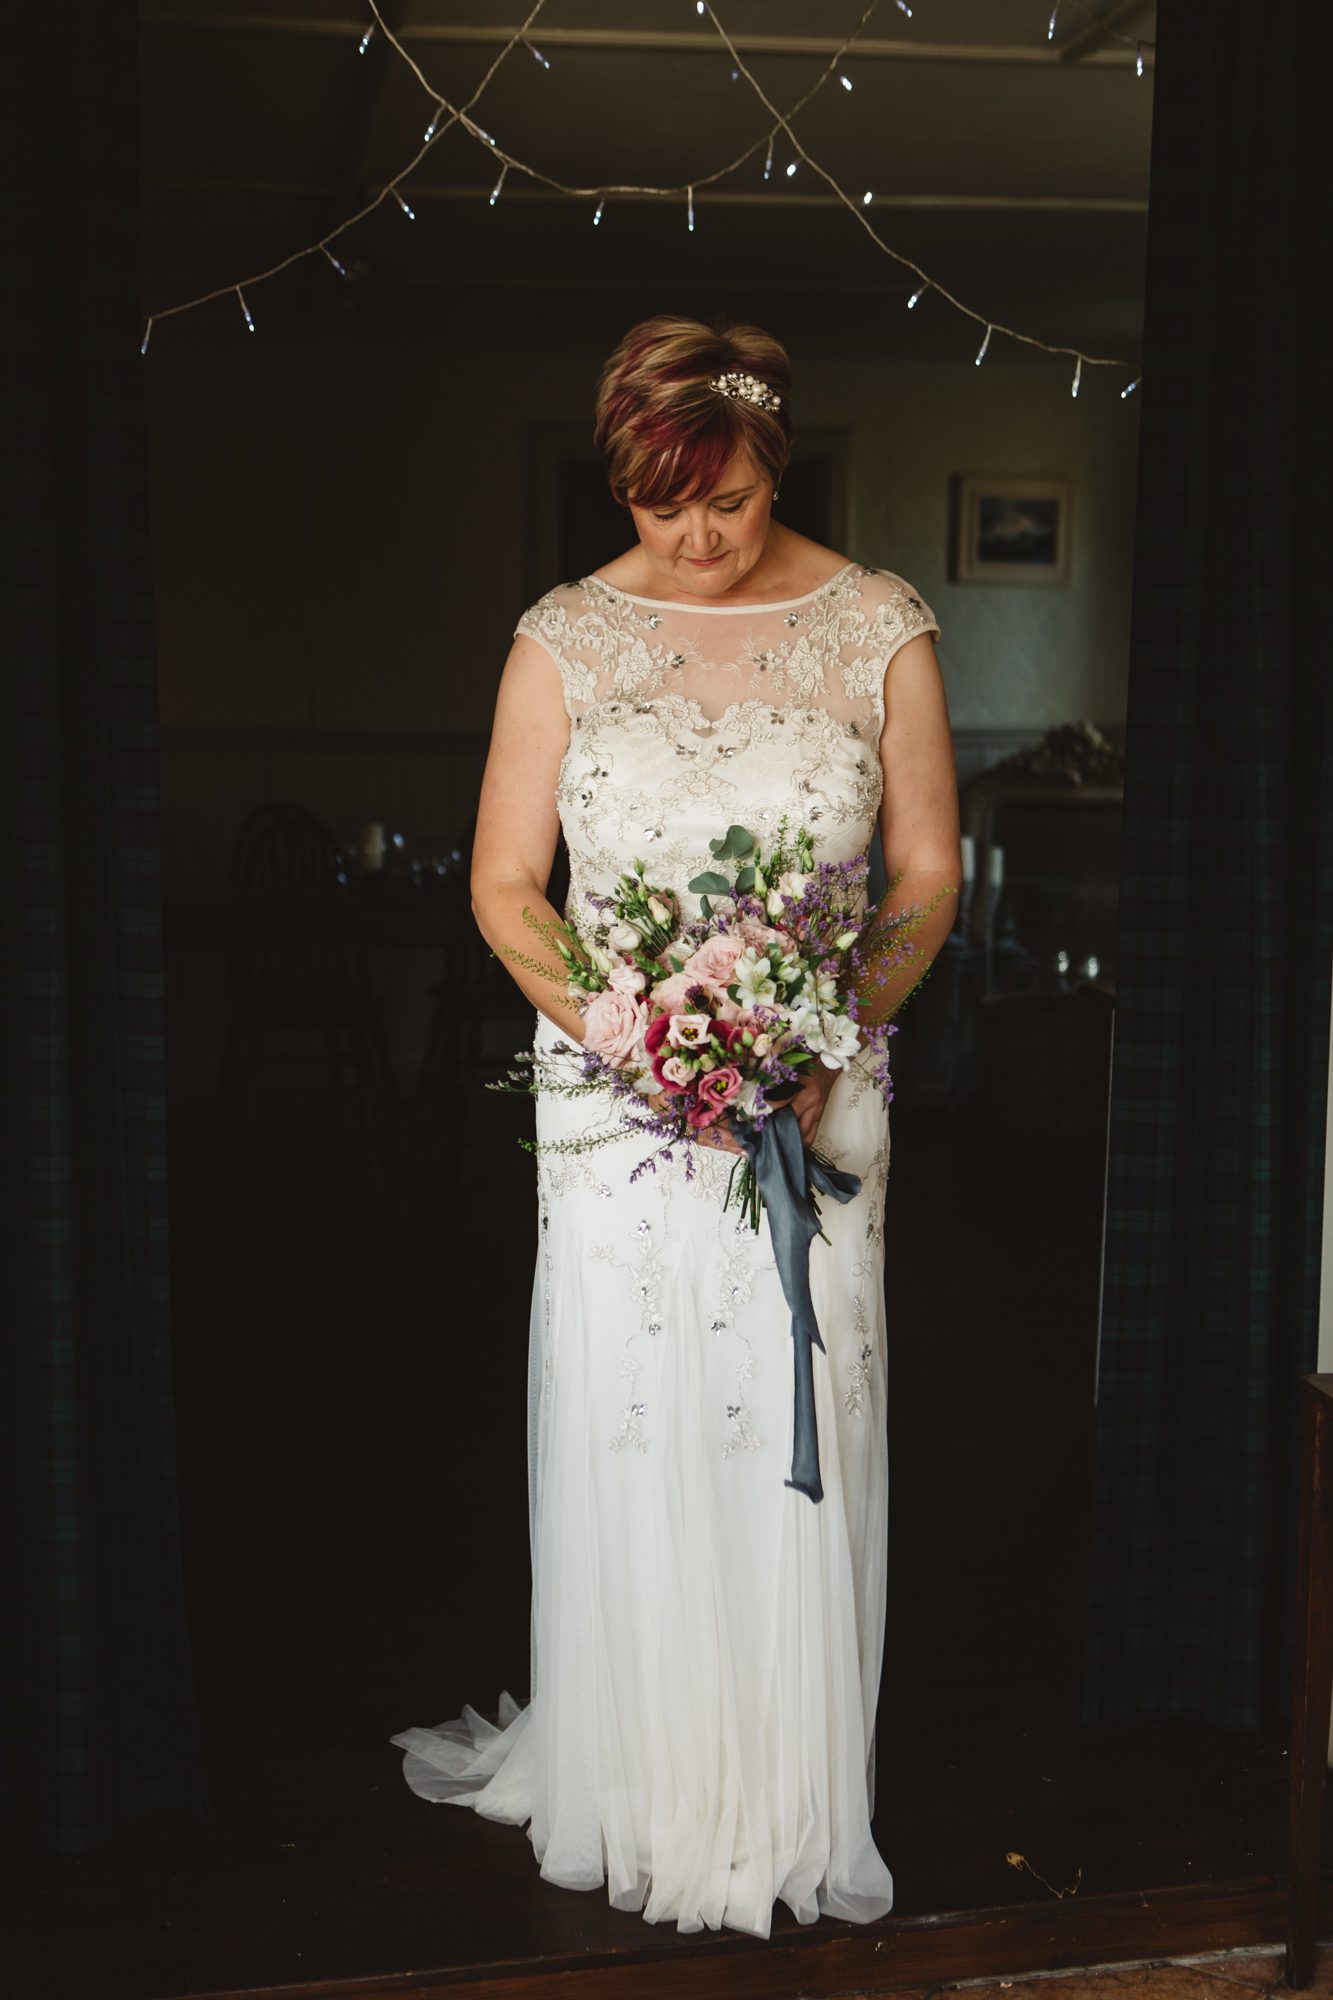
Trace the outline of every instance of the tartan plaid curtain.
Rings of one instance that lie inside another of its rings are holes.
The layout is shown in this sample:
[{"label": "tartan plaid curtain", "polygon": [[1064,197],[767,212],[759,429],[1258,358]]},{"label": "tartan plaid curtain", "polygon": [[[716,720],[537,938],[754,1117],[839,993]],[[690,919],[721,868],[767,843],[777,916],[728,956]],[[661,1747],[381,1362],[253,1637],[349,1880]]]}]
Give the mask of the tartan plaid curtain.
[{"label": "tartan plaid curtain", "polygon": [[1326,10],[1315,0],[1161,0],[1158,23],[1119,947],[1085,1708],[1093,1723],[1176,1716],[1247,1729],[1289,1712],[1296,1518],[1296,1376],[1315,1369],[1333,913],[1333,757],[1330,752],[1329,417],[1327,336],[1308,291],[1327,242],[1324,96],[1330,73]]},{"label": "tartan plaid curtain", "polygon": [[0,882],[4,927],[0,1091],[5,1128],[1,1276],[5,1568],[0,1787],[24,1837],[55,1852],[82,1853],[148,1808],[205,1811],[179,1553],[168,1299],[156,696],[138,305],[135,8],[131,0],[74,0],[73,7],[12,9],[6,30],[0,122],[5,150],[3,375],[5,523],[0,551]]}]

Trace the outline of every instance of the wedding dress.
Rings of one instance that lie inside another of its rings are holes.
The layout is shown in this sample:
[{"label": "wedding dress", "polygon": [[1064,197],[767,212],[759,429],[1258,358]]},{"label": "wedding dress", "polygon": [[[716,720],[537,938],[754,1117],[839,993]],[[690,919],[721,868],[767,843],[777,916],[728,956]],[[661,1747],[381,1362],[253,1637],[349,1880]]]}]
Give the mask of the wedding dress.
[{"label": "wedding dress", "polygon": [[[819,1131],[820,1148],[863,1182],[848,1205],[823,1202],[824,1241],[810,1245],[811,1291],[826,1351],[813,1354],[823,1498],[818,1504],[787,1485],[793,1428],[791,1320],[762,1218],[759,1233],[721,1201],[733,1156],[703,1152],[691,1181],[681,1162],[630,1178],[648,1148],[637,1136],[537,1159],[539,1242],[530,1332],[531,1699],[501,1695],[498,1728],[470,1706],[455,1720],[394,1735],[413,1791],[526,1827],[545,1879],[575,1889],[606,1887],[612,1905],[690,1931],[724,1924],[766,1938],[778,1897],[806,1924],[821,1914],[869,1922],[892,1908],[893,1879],[872,1838],[875,1715],[884,1639],[888,1495],[882,1223],[889,1148],[887,1104],[867,1073],[854,1065],[834,1082]],[[708,843],[737,821],[768,846],[782,816],[811,830],[818,860],[865,853],[879,812],[886,667],[904,641],[939,624],[901,576],[850,563],[818,588],[777,604],[684,604],[632,596],[592,574],[549,591],[518,620],[558,670],[572,727],[556,793],[572,871],[567,913],[575,918],[637,858],[695,914],[687,882],[713,864]],[[537,1137],[546,1142],[607,1125],[601,1103],[546,1094],[537,1098]],[[554,1051],[569,1039],[539,1012],[534,1047]]]}]

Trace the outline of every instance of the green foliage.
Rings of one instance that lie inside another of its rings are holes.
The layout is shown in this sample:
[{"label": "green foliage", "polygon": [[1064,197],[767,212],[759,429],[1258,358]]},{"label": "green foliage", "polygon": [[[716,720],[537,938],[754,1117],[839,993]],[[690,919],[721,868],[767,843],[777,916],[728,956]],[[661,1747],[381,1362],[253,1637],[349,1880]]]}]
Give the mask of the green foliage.
[{"label": "green foliage", "polygon": [[755,851],[755,838],[743,827],[733,822],[721,840],[712,840],[709,844],[710,850],[716,859],[720,861],[732,859],[743,860]]}]

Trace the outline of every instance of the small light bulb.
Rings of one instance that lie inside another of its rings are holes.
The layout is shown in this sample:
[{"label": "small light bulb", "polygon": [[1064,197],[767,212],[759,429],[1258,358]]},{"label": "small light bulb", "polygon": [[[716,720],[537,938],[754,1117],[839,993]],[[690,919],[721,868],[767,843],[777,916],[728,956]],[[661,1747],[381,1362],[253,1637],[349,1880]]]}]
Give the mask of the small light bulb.
[{"label": "small light bulb", "polygon": [[534,58],[540,64],[549,72],[551,66],[550,62],[540,50],[530,43],[526,44]]},{"label": "small light bulb", "polygon": [[1056,19],[1058,11],[1059,0],[1055,0],[1051,12],[1048,25],[1048,41],[1053,40],[1056,26]]},{"label": "small light bulb", "polygon": [[445,108],[441,102],[437,107],[427,128],[424,133],[424,143],[430,143],[434,136]]},{"label": "small light bulb", "polygon": [[853,90],[853,82],[846,74],[839,72],[839,80],[843,88],[849,92]]},{"label": "small light bulb", "polygon": [[494,206],[498,200],[507,172],[507,162],[502,165],[501,170],[489,198],[489,205]]},{"label": "small light bulb", "polygon": [[1077,359],[1071,390],[1071,396],[1077,398],[1080,386],[1082,362],[1081,353]]},{"label": "small light bulb", "polygon": [[1144,63],[1142,46],[1141,42],[1136,43],[1136,75],[1141,78],[1144,74]]},{"label": "small light bulb", "polygon": [[913,18],[913,10],[906,0],[897,0],[897,4],[901,12],[908,18]]},{"label": "small light bulb", "polygon": [[695,227],[692,187],[687,190],[687,225],[689,230],[693,231]]},{"label": "small light bulb", "polygon": [[375,32],[375,24],[373,20],[367,27],[359,44],[358,54],[364,55]]},{"label": "small light bulb", "polygon": [[395,198],[408,219],[415,219],[415,215],[413,210],[399,192],[396,187],[392,191]]},{"label": "small light bulb", "polygon": [[740,70],[737,68],[733,68],[731,72],[731,80],[733,83],[739,80],[740,76]]},{"label": "small light bulb", "polygon": [[764,181],[768,181],[770,177],[773,157],[774,139],[770,134],[763,174]]},{"label": "small light bulb", "polygon": [[606,204],[605,196],[597,201],[597,203],[593,218],[593,226],[599,226]]},{"label": "small light bulb", "polygon": [[249,329],[253,334],[255,328],[252,316],[239,285],[235,289]]},{"label": "small light bulb", "polygon": [[151,315],[147,321],[141,347],[141,354],[146,355],[148,348],[151,334],[152,320]]},{"label": "small light bulb", "polygon": [[863,206],[869,206],[873,198],[872,191],[866,190],[863,194],[862,200]]},{"label": "small light bulb", "polygon": [[928,288],[931,281],[926,280],[917,288],[909,298],[907,302],[908,309],[913,309]]},{"label": "small light bulb", "polygon": [[794,176],[797,170],[797,162],[793,161],[788,164],[786,171],[787,177],[790,178]]},{"label": "small light bulb", "polygon": [[1141,376],[1135,378],[1128,386],[1121,391],[1121,399],[1124,400],[1138,388],[1142,378]]},{"label": "small light bulb", "polygon": [[705,5],[705,0],[696,0],[696,11],[699,16],[703,16],[706,10]]},{"label": "small light bulb", "polygon": [[980,365],[986,354],[992,330],[992,326],[988,323],[984,339],[976,357],[976,365]]},{"label": "small light bulb", "polygon": [[486,130],[470,120],[465,120],[469,128],[494,149],[496,143],[493,137]]},{"label": "small light bulb", "polygon": [[323,252],[328,260],[341,277],[347,278],[348,274],[345,267],[331,250],[325,245],[320,245]]}]

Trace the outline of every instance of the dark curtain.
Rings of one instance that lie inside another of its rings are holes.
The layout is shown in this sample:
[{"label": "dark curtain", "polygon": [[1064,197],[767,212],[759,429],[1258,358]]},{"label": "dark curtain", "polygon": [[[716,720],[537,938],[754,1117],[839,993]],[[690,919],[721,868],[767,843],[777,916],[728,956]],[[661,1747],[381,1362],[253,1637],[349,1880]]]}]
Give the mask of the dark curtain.
[{"label": "dark curtain", "polygon": [[1311,291],[1327,247],[1326,93],[1330,37],[1323,0],[1161,0],[1158,17],[1131,665],[1085,1713],[1094,1723],[1180,1716],[1223,1727],[1252,1728],[1288,1712],[1294,1599],[1297,1376],[1316,1365],[1333,890],[1330,706],[1328,330]]},{"label": "dark curtain", "polygon": [[205,1811],[180,1563],[168,1292],[156,692],[147,517],[137,230],[136,13],[132,0],[74,0],[72,5],[9,10],[0,98],[5,157],[3,383],[5,517],[0,555],[0,875],[4,930],[0,977],[0,1099],[4,1121],[0,1478],[4,1481],[5,1593],[0,1789],[25,1841],[61,1853],[78,1855],[148,1809]]}]

